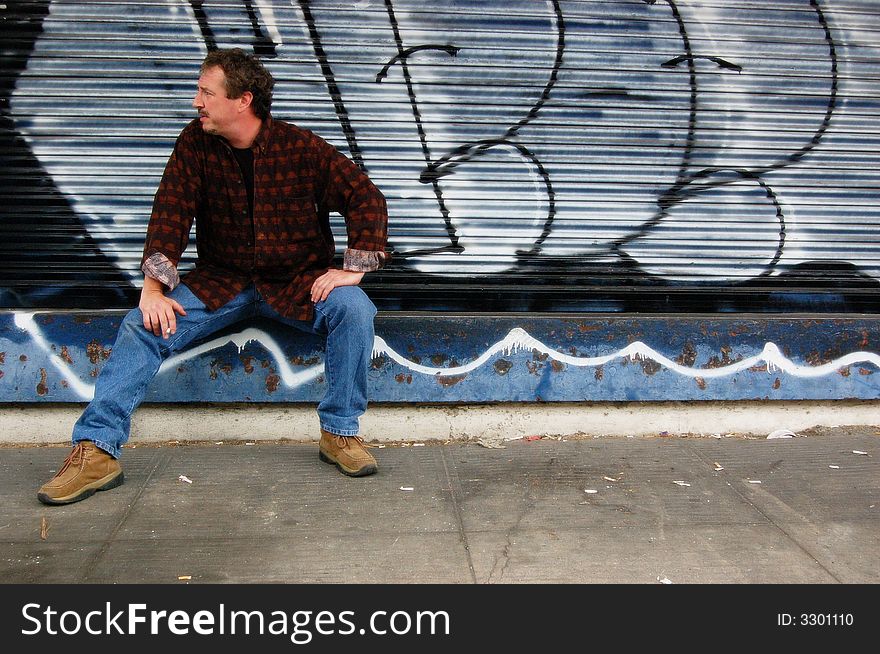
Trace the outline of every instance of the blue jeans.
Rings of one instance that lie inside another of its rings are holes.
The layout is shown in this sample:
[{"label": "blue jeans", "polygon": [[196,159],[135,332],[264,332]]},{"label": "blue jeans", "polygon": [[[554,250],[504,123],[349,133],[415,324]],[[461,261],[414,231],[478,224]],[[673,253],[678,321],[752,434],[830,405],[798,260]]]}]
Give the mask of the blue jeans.
[{"label": "blue jeans", "polygon": [[176,332],[167,339],[156,336],[144,327],[141,309],[131,309],[121,324],[111,353],[97,380],[94,397],[74,426],[72,443],[89,440],[116,458],[120,457],[122,445],[129,439],[131,415],[143,400],[147,389],[165,359],[182,351],[190,345],[236,322],[258,316],[266,317],[306,332],[325,337],[325,374],[328,388],[317,409],[321,428],[331,433],[346,436],[358,435],[359,417],[365,412],[367,404],[366,386],[374,339],[373,321],[377,308],[358,286],[335,287],[324,302],[316,303],[314,321],[293,320],[281,316],[270,307],[252,285],[223,307],[211,312],[183,283],[168,294],[182,305],[188,315],[176,317]]}]

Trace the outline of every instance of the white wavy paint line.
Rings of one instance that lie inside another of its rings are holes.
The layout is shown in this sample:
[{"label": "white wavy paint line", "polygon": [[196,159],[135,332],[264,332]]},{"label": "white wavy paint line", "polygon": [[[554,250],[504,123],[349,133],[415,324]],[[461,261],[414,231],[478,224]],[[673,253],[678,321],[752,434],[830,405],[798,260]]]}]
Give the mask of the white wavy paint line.
[{"label": "white wavy paint line", "polygon": [[880,369],[880,355],[868,352],[852,353],[820,366],[800,366],[785,357],[774,343],[767,342],[760,354],[719,368],[690,368],[677,363],[640,341],[634,342],[615,353],[597,357],[575,357],[552,350],[520,328],[514,328],[505,337],[488,348],[480,357],[465,365],[449,368],[433,368],[414,363],[398,354],[380,337],[375,338],[374,355],[383,354],[411,370],[428,375],[441,376],[462,375],[477,369],[495,355],[501,353],[507,355],[520,350],[535,349],[560,362],[578,367],[597,366],[606,364],[617,358],[629,357],[635,360],[650,359],[677,373],[690,377],[711,378],[725,376],[766,363],[768,372],[778,369],[797,377],[814,378],[830,374],[843,367],[869,361]]},{"label": "white wavy paint line", "polygon": [[[256,341],[272,355],[280,369],[281,380],[289,388],[299,387],[313,380],[324,372],[324,363],[318,364],[302,371],[296,372],[288,364],[281,348],[268,334],[260,330],[249,328],[239,333],[215,339],[171,357],[160,366],[157,375],[184,362],[232,342],[237,346],[240,352],[252,341]],[[94,396],[94,386],[82,382],[69,365],[54,352],[43,336],[34,319],[35,314],[15,313],[14,320],[16,326],[28,332],[36,344],[49,356],[49,360],[81,398],[91,400]]]},{"label": "white wavy paint line", "polygon": [[173,356],[168,359],[161,365],[157,374],[161,373],[190,359],[223,346],[231,342],[237,346],[240,353],[252,341],[257,342],[273,356],[278,366],[281,379],[286,386],[293,388],[303,385],[313,380],[324,372],[324,363],[319,364],[298,372],[294,371],[287,362],[282,349],[269,335],[262,331],[254,328],[248,328],[241,332],[212,340]]},{"label": "white wavy paint line", "polygon": [[[465,365],[446,368],[423,366],[403,357],[392,348],[380,336],[375,337],[372,353],[374,357],[383,355],[414,372],[437,377],[463,375],[479,368],[497,354],[508,356],[522,350],[536,350],[559,362],[578,367],[600,366],[620,358],[628,357],[634,360],[652,360],[676,373],[693,378],[716,378],[730,375],[765,364],[768,373],[779,370],[796,377],[815,378],[831,374],[842,368],[863,363],[870,363],[880,369],[880,355],[862,351],[851,353],[819,366],[800,366],[784,356],[773,342],[767,342],[760,354],[717,368],[690,368],[677,363],[640,341],[634,342],[612,354],[595,357],[576,357],[552,350],[521,328],[511,329],[505,337],[488,348],[482,355]],[[251,342],[257,342],[271,354],[279,368],[281,380],[289,388],[296,388],[312,381],[324,372],[324,363],[318,364],[301,371],[294,371],[287,362],[282,349],[271,336],[261,330],[249,328],[241,332],[211,340],[167,359],[159,369],[159,373],[232,342],[241,351]],[[50,356],[50,361],[80,396],[86,399],[93,397],[94,386],[83,383],[60,357],[52,351],[33,318],[33,314],[15,313],[15,324],[30,333],[35,343]]]}]

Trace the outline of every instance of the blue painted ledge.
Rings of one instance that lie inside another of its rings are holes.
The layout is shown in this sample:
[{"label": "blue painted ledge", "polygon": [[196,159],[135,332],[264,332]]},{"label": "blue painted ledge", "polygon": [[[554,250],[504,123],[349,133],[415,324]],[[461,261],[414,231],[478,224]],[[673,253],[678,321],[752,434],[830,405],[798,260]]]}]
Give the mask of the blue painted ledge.
[{"label": "blue painted ledge", "polygon": [[[477,403],[490,402],[880,399],[880,315],[811,316],[713,315],[504,314],[500,315],[432,313],[418,314],[380,313],[376,320],[376,339],[370,377],[370,397],[373,402],[414,403]],[[146,402],[317,402],[325,391],[321,340],[271,322],[252,322],[228,329],[166,362],[148,392]],[[115,334],[125,312],[29,311],[0,311],[0,403],[84,402],[91,398],[95,379],[111,352]]]}]

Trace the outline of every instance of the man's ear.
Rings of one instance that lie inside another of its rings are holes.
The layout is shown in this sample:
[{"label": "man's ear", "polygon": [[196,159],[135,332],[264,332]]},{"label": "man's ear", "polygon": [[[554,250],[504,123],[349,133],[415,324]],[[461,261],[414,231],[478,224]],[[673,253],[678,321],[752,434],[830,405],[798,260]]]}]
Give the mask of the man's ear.
[{"label": "man's ear", "polygon": [[239,111],[244,111],[251,106],[253,99],[253,95],[250,91],[245,91],[239,99]]}]

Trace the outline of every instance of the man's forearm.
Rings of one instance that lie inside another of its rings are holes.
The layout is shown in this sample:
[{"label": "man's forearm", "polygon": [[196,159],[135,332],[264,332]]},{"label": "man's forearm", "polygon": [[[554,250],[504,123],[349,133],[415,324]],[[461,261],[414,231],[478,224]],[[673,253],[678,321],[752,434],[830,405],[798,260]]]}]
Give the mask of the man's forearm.
[{"label": "man's forearm", "polygon": [[142,292],[144,293],[149,292],[156,291],[160,292],[164,294],[166,287],[162,282],[149,276],[145,276],[144,281]]}]

